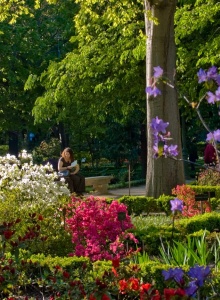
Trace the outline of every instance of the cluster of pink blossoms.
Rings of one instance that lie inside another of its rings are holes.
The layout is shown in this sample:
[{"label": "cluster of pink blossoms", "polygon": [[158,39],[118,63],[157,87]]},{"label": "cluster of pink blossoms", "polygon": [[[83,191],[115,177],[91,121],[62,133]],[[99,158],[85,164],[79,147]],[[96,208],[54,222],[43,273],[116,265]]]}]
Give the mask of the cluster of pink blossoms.
[{"label": "cluster of pink blossoms", "polygon": [[[138,243],[132,233],[126,233],[125,231],[133,227],[129,216],[127,212],[127,208],[124,204],[120,204],[118,201],[114,201],[109,204],[104,199],[96,198],[93,195],[84,200],[78,199],[73,197],[72,200],[67,209],[67,222],[68,229],[72,234],[72,241],[74,245],[74,251],[69,255],[84,256],[89,257],[92,261],[104,259],[110,260],[117,257],[120,258],[126,255],[126,248],[124,244],[125,239],[132,240],[133,243]],[[118,217],[118,213],[125,213],[125,219],[120,221]]]}]

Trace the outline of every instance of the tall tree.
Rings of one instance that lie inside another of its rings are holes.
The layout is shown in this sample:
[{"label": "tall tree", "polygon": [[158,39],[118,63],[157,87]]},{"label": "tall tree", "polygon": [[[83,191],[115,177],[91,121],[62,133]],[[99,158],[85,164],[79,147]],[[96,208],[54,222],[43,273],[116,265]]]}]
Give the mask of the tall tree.
[{"label": "tall tree", "polygon": [[[145,85],[144,76],[145,72],[143,63],[146,49],[145,50],[144,19],[144,9],[142,1],[112,1],[108,2],[101,0],[78,0],[79,12],[75,18],[77,33],[76,37],[72,38],[73,42],[78,43],[78,49],[68,54],[64,60],[58,64],[52,63],[41,78],[41,82],[46,89],[46,93],[37,99],[34,111],[35,117],[39,120],[46,117],[50,113],[54,114],[58,119],[63,118],[70,121],[72,109],[78,118],[83,110],[87,116],[93,116],[96,124],[105,119],[107,114],[117,116],[117,110],[127,115],[137,108],[142,109]],[[181,150],[180,127],[176,92],[163,85],[163,96],[155,102],[148,98],[147,105],[148,143],[147,184],[146,194],[157,196],[163,193],[170,194],[173,187],[184,182],[183,167],[182,162],[166,159],[154,160],[152,152],[152,141],[149,126],[151,119],[157,115],[170,123],[170,130],[175,141],[178,145],[181,159]],[[176,4],[174,0],[169,1],[158,1],[145,2],[146,8],[147,62],[147,83],[150,80],[154,66],[160,65],[168,76],[173,79],[175,68],[175,52],[173,24]],[[157,19],[159,25],[154,24]],[[58,107],[65,107],[65,110]]]},{"label": "tall tree", "polygon": [[[27,79],[30,74],[40,75],[48,65],[50,60],[61,60],[67,51],[71,49],[69,39],[74,31],[72,20],[76,7],[73,0],[68,0],[63,3],[60,1],[59,5],[50,5],[45,1],[40,1],[40,5],[34,8],[34,2],[26,0],[23,3],[28,10],[28,14],[21,13],[21,15],[17,16],[16,22],[12,22],[11,19],[15,6],[15,1],[10,1],[11,6],[3,7],[9,9],[4,21],[0,23],[1,34],[0,47],[1,52],[0,73],[0,101],[2,113],[0,115],[1,131],[9,131],[9,145],[13,145],[18,142],[18,134],[25,131],[36,131],[40,126],[35,126],[32,111],[33,105],[36,97],[43,92],[42,87],[28,92],[24,90],[24,86]],[[47,120],[45,131],[51,125],[50,120]],[[17,7],[16,13],[19,11],[19,7]],[[18,145],[14,148],[18,149]],[[42,125],[41,130],[44,130]]]},{"label": "tall tree", "polygon": [[[169,127],[168,129],[171,133],[175,144],[177,144],[180,153],[178,158],[182,159],[181,151],[182,147],[181,142],[180,126],[179,111],[176,90],[162,83],[160,87],[162,95],[156,98],[152,98],[152,96],[147,95],[147,142],[148,146],[147,165],[146,188],[146,195],[157,197],[162,194],[171,194],[171,190],[178,184],[184,184],[184,179],[183,164],[181,160],[177,160],[166,158],[153,159],[153,139],[150,124],[153,118],[157,116],[167,122],[169,122]],[[146,82],[148,86],[150,85],[152,80],[154,67],[159,66],[164,70],[164,74],[168,77],[170,81],[174,84],[176,71],[176,52],[174,40],[174,17],[176,6],[176,0],[162,1],[145,1],[145,21],[147,41],[146,52]],[[154,23],[158,21],[158,25]]]},{"label": "tall tree", "polygon": [[[182,95],[185,95],[192,103],[196,103],[203,96],[207,89],[207,85],[198,85],[198,78],[196,75],[200,68],[206,69],[213,65],[219,66],[220,58],[219,56],[220,46],[219,28],[220,24],[220,5],[218,1],[214,0],[207,1],[205,0],[196,0],[177,8],[175,15],[175,38],[177,46],[177,60],[178,82],[178,87]],[[203,127],[195,111],[189,106],[187,106],[185,101],[182,96],[179,102],[187,124],[187,135],[191,134],[191,139],[193,136],[204,140],[207,132]],[[219,124],[218,106],[214,105],[210,105],[204,100],[200,106],[200,110],[203,117],[209,128],[214,129],[218,128]]]},{"label": "tall tree", "polygon": [[134,117],[133,110],[144,111],[145,103],[145,96],[144,89],[145,85],[144,70],[145,66],[144,62],[145,50],[143,7],[140,3],[132,2],[127,0],[122,2],[114,1],[109,2],[96,0],[98,1],[77,1],[79,4],[79,13],[74,17],[77,35],[71,38],[73,45],[79,47],[71,52],[60,62],[52,62],[48,68],[40,78],[41,85],[45,88],[45,93],[37,98],[33,112],[37,121],[41,121],[49,116],[54,116],[58,121],[62,119],[71,128],[71,132],[80,132],[82,136],[86,133],[96,137],[101,135],[105,129],[106,118],[111,118],[118,122]]}]

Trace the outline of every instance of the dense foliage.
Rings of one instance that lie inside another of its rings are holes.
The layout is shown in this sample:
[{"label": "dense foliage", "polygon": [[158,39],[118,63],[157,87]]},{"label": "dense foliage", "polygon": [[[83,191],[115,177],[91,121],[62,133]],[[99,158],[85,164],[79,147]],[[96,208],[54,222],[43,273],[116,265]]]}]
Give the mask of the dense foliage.
[{"label": "dense foliage", "polygon": [[72,198],[72,202],[67,207],[67,218],[66,223],[72,235],[72,241],[75,246],[72,255],[81,256],[88,256],[92,261],[106,259],[110,260],[116,258],[123,258],[129,249],[126,249],[126,245],[122,242],[127,239],[128,242],[130,240],[137,244],[137,241],[132,234],[125,233],[126,230],[131,228],[132,224],[125,205],[114,201],[109,204],[103,199],[97,199],[92,196],[83,201],[78,199]]}]

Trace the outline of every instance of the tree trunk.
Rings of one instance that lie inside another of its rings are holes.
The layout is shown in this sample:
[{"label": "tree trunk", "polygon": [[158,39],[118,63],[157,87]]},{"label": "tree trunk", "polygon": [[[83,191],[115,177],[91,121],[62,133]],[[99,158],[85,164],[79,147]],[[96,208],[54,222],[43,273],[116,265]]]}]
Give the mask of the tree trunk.
[{"label": "tree trunk", "polygon": [[59,127],[59,131],[61,146],[61,152],[67,147],[69,147],[69,139],[68,135],[65,131],[65,128],[63,123],[61,121],[58,126]]},{"label": "tree trunk", "polygon": [[[146,193],[147,196],[159,197],[161,194],[171,195],[171,191],[176,185],[184,183],[184,175],[183,162],[169,158],[161,157],[157,159],[153,159],[153,143],[150,126],[151,120],[157,116],[165,121],[170,123],[167,130],[171,132],[172,144],[177,144],[179,152],[178,159],[182,159],[182,153],[179,112],[177,100],[177,95],[175,89],[161,83],[159,87],[162,93],[162,95],[153,99],[147,95],[146,107],[147,111],[147,143],[148,147],[147,156]],[[148,87],[150,85],[154,67],[159,66],[164,70],[164,75],[170,79],[174,85],[176,54],[174,39],[174,16],[176,5],[176,0],[157,0],[149,2],[145,1],[146,12],[150,11],[152,16],[158,20],[159,24],[155,25],[146,14],[145,21],[147,39],[146,52],[146,83]]]},{"label": "tree trunk", "polygon": [[141,144],[141,159],[142,173],[143,179],[146,174],[147,168],[147,148],[146,131],[146,124],[141,124],[141,134],[140,138]]},{"label": "tree trunk", "polygon": [[14,156],[18,157],[19,148],[18,143],[19,139],[18,138],[18,132],[16,131],[10,131],[8,132],[9,136],[9,154],[12,155],[16,155]]}]

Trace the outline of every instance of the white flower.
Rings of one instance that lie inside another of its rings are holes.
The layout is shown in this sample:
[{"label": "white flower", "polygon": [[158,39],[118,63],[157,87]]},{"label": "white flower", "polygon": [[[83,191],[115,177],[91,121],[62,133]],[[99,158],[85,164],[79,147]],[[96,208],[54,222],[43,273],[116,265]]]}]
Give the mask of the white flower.
[{"label": "white flower", "polygon": [[71,195],[64,181],[60,181],[58,185],[55,181],[57,177],[57,173],[53,171],[52,165],[41,166],[34,164],[32,160],[23,163],[14,156],[8,154],[4,157],[0,157],[0,190],[2,190],[0,197],[1,200],[4,200],[4,191],[5,189],[12,190],[16,189],[16,192],[21,191],[19,192],[23,200],[30,200],[38,203],[39,205],[41,202],[45,205],[56,202],[60,196]]}]

